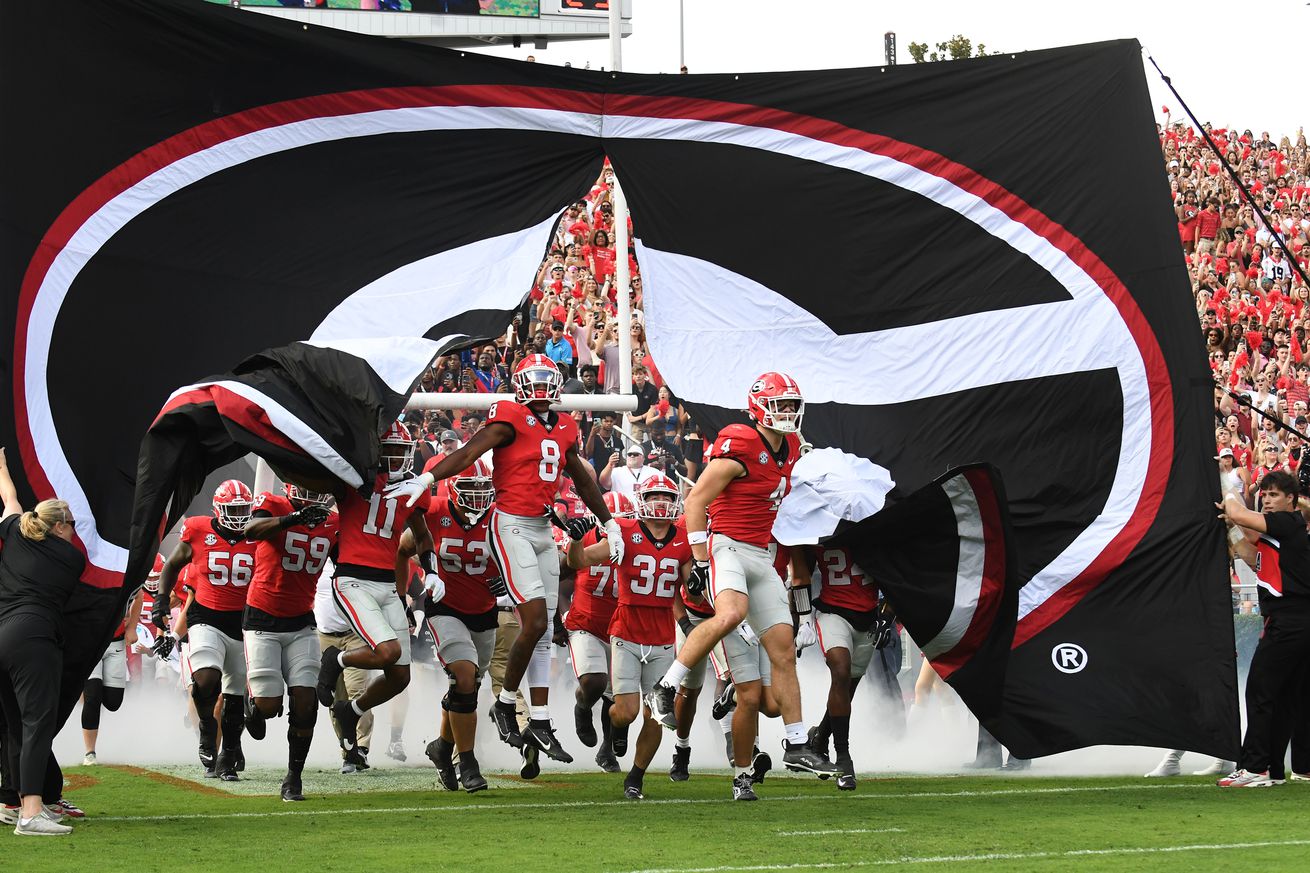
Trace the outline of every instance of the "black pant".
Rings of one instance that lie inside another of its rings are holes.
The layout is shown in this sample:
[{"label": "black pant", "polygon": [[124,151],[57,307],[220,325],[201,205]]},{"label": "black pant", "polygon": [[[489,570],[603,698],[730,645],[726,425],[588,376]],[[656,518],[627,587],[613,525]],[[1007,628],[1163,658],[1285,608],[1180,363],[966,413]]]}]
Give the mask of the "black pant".
[{"label": "black pant", "polygon": [[1302,691],[1303,668],[1310,656],[1310,610],[1281,608],[1265,617],[1263,631],[1252,659],[1246,686],[1247,726],[1238,766],[1251,772],[1281,771],[1293,720],[1294,697]]},{"label": "black pant", "polygon": [[42,618],[20,613],[0,621],[0,708],[3,712],[6,731],[4,748],[20,794],[45,796],[47,771],[53,740],[58,726],[58,706],[62,652],[53,629]]}]

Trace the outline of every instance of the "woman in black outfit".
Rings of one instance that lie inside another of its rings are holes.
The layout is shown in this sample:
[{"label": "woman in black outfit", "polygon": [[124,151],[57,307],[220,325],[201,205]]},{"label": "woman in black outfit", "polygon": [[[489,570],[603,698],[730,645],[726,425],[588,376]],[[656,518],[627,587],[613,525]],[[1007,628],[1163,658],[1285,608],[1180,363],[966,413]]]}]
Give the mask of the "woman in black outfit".
[{"label": "woman in black outfit", "polygon": [[57,822],[43,807],[42,787],[57,725],[57,711],[63,655],[63,610],[83,571],[86,559],[72,543],[74,520],[66,502],[52,499],[40,502],[33,511],[23,512],[3,452],[0,448],[0,499],[4,503],[0,522],[0,626],[0,708],[4,714],[6,733],[4,746],[22,801],[15,833],[22,835],[64,835],[72,829]]}]

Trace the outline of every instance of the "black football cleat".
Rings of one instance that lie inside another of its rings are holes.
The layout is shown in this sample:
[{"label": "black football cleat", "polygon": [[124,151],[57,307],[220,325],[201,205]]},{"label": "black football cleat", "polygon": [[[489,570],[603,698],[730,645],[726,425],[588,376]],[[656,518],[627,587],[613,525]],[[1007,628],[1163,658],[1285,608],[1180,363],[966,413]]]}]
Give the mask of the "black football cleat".
[{"label": "black football cleat", "polygon": [[200,762],[204,770],[204,778],[216,778],[217,774],[215,768],[217,756],[214,746],[204,743],[200,743],[198,755]]},{"label": "black football cleat", "polygon": [[734,777],[732,785],[733,795],[733,801],[756,801],[758,798],[754,791],[750,773],[746,772]]},{"label": "black football cleat", "polygon": [[524,745],[518,722],[516,706],[497,699],[488,714],[495,726],[501,741],[515,748],[520,748]]},{"label": "black football cleat", "polygon": [[610,773],[617,773],[621,771],[621,767],[617,759],[609,745],[604,745],[597,753],[594,760],[603,772]]},{"label": "black football cleat", "polygon": [[331,714],[336,721],[341,733],[341,746],[348,754],[353,750],[358,750],[357,728],[362,716],[355,711],[351,701],[345,700],[331,704]]},{"label": "black football cleat", "polygon": [[808,730],[807,735],[808,746],[815,752],[823,757],[827,757],[830,738],[823,732],[821,726],[815,725]]},{"label": "black football cleat", "polygon": [[842,771],[841,775],[837,777],[836,785],[839,790],[848,791],[854,791],[857,786],[857,781],[852,759],[849,755],[843,755],[838,757],[836,764]]},{"label": "black football cleat", "polygon": [[754,746],[752,756],[751,769],[750,773],[753,784],[758,784],[764,781],[767,773],[772,767],[772,760],[770,755]]},{"label": "black football cleat", "polygon": [[215,767],[215,773],[220,780],[228,782],[239,781],[239,776],[236,767],[236,760],[234,754],[229,750],[222,750],[219,754]]},{"label": "black football cleat", "polygon": [[441,786],[448,791],[455,791],[459,788],[453,762],[453,744],[439,738],[426,745],[425,754],[436,768]]},{"label": "black football cleat", "polygon": [[729,683],[722,694],[716,697],[712,706],[711,713],[712,717],[715,721],[719,721],[736,708],[736,690],[734,684]]},{"label": "black football cleat", "polygon": [[539,756],[540,752],[536,744],[523,744],[520,749],[523,762],[520,771],[520,777],[526,780],[536,779],[540,774]]},{"label": "black football cleat", "polygon": [[575,722],[575,732],[579,740],[584,746],[591,748],[597,746],[598,739],[592,715],[592,710],[575,704],[574,710]]},{"label": "black football cleat", "polygon": [[822,776],[841,776],[841,770],[825,758],[812,751],[806,743],[790,743],[783,739],[784,752],[783,761],[785,768],[794,772],[807,772]]},{"label": "black football cleat", "polygon": [[634,780],[630,775],[625,779],[624,788],[624,798],[631,800],[641,800],[645,798],[642,789],[642,780]]},{"label": "black football cleat", "polygon": [[335,697],[337,683],[343,670],[342,666],[338,662],[338,657],[341,652],[339,648],[334,646],[329,646],[321,655],[319,676],[316,685],[316,696],[321,705],[325,707],[332,707]]},{"label": "black football cleat", "polygon": [[669,776],[671,781],[678,782],[687,781],[689,778],[689,767],[690,747],[674,747],[673,762],[669,771]]},{"label": "black football cleat", "polygon": [[302,789],[302,783],[300,774],[288,773],[282,783],[280,791],[281,799],[285,802],[296,802],[305,800]]},{"label": "black football cleat", "polygon": [[234,768],[237,773],[243,773],[246,767],[246,760],[241,745],[236,745],[230,751],[233,758]]},{"label": "black football cleat", "polygon": [[548,720],[530,720],[527,729],[522,732],[522,738],[524,747],[532,745],[553,760],[563,763],[572,763],[574,759],[560,744],[552,726]]},{"label": "black football cleat", "polygon": [[247,695],[245,699],[245,707],[244,722],[246,731],[252,739],[259,741],[264,739],[266,734],[266,718],[255,704],[253,698]]},{"label": "black football cleat", "polygon": [[467,761],[462,757],[458,764],[457,770],[460,784],[467,793],[474,793],[488,789],[488,783],[481,773],[479,763],[469,754]]},{"label": "black football cleat", "polygon": [[[650,693],[646,695],[645,703],[650,710],[653,716],[665,729],[676,730],[677,726],[675,708],[676,688],[665,684],[661,679],[654,687]],[[616,748],[616,753],[621,754]]]}]

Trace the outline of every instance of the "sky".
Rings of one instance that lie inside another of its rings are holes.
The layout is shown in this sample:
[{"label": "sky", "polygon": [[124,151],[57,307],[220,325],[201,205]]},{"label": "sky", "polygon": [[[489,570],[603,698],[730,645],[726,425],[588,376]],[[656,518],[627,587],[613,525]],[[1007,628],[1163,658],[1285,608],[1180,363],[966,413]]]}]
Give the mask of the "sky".
[{"label": "sky", "polygon": [[[917,2],[868,0],[685,0],[685,58],[690,72],[749,72],[879,66],[884,62],[883,33],[896,32],[900,63],[910,63],[909,42],[937,43],[959,33],[994,50],[1012,52],[1135,37],[1154,58],[1201,121],[1291,137],[1310,120],[1310,104],[1290,62],[1301,63],[1296,49],[1310,25],[1310,6],[1303,0],[1273,0],[1260,4],[1258,19],[1241,12],[1244,3],[1202,0],[1170,4],[1156,0],[1101,0],[1097,3],[924,0]],[[633,34],[622,42],[624,71],[676,73],[679,65],[679,0],[633,0]],[[610,66],[608,42],[553,43],[545,49],[497,47],[481,50],[488,54],[522,58],[533,53],[539,63]],[[1182,110],[1143,55],[1157,120],[1166,105],[1181,120]],[[1276,58],[1279,45],[1288,45],[1286,61]]]}]

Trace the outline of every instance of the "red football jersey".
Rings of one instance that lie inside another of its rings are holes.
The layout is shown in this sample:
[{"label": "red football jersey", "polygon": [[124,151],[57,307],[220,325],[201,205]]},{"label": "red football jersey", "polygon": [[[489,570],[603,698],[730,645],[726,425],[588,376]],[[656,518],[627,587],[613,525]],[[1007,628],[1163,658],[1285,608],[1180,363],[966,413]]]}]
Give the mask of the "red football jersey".
[{"label": "red football jersey", "polygon": [[[567,629],[586,631],[602,639],[608,639],[610,624],[618,603],[618,575],[614,566],[607,562],[588,568],[585,574],[580,570],[575,580],[572,600],[564,622]],[[595,544],[605,539],[601,530],[597,528],[589,532],[582,541],[584,548]]]},{"label": "red football jersey", "polygon": [[495,607],[495,599],[488,587],[488,582],[498,574],[487,543],[490,509],[482,514],[476,523],[465,526],[452,510],[450,500],[434,500],[434,505],[426,512],[426,520],[432,535],[439,562],[438,575],[446,585],[446,593],[440,604],[464,615],[482,615]]},{"label": "red football jersey", "polygon": [[681,519],[670,530],[663,544],[653,541],[639,520],[633,519],[617,519],[624,538],[624,558],[618,566],[618,604],[609,627],[610,635],[641,645],[668,645],[676,642],[672,607],[681,577],[681,566],[693,559],[684,523]]},{"label": "red football jersey", "polygon": [[493,478],[497,497],[496,506],[502,513],[531,517],[542,517],[546,506],[553,504],[567,450],[577,445],[579,434],[577,425],[570,415],[555,415],[555,424],[549,430],[529,408],[516,402],[501,401],[491,406],[487,414],[487,424],[504,423],[514,428],[513,442],[493,449]]},{"label": "red football jersey", "polygon": [[[289,618],[301,616],[312,611],[317,581],[338,534],[338,517],[334,512],[321,524],[312,529],[304,525],[298,525],[274,534],[271,540],[257,541],[255,571],[247,596],[248,604],[270,615]],[[296,510],[285,496],[265,492],[257,496],[253,508],[254,512],[264,512],[274,517],[288,515]]]},{"label": "red football jersey", "polygon": [[878,591],[872,580],[865,575],[845,548],[813,548],[821,586],[819,598],[827,605],[860,612],[869,612],[876,608],[878,600]]},{"label": "red football jersey", "polygon": [[781,460],[774,456],[758,431],[754,427],[734,423],[722,429],[710,449],[707,459],[728,458],[737,462],[745,469],[746,475],[731,481],[720,495],[711,502],[708,512],[710,532],[727,536],[742,542],[766,548],[770,542],[772,526],[782,500],[790,490],[792,469],[800,456],[799,438],[793,432],[785,435]]},{"label": "red football jersey", "polygon": [[195,591],[195,601],[202,606],[215,611],[239,611],[245,607],[247,590],[252,579],[255,565],[256,542],[240,539],[233,541],[226,539],[212,516],[191,516],[184,521],[180,539],[193,550],[186,585]]},{"label": "red football jersey", "polygon": [[350,575],[350,568],[342,574],[342,565],[375,570],[380,580],[393,580],[396,556],[400,538],[413,512],[424,512],[430,507],[431,495],[427,491],[421,494],[413,507],[405,506],[407,498],[384,496],[382,492],[386,485],[385,479],[379,477],[370,496],[364,499],[355,489],[349,489],[338,503],[339,515],[339,557],[337,563],[338,575]]}]

